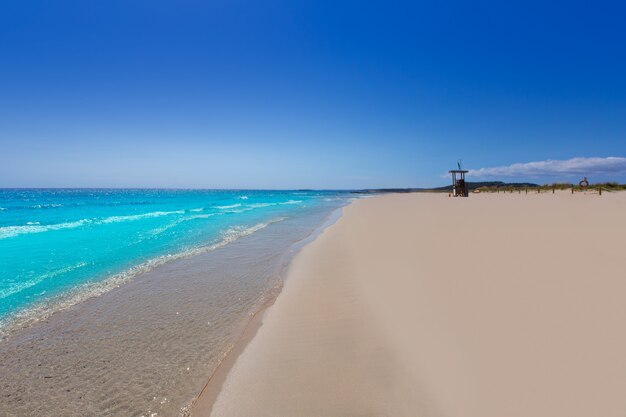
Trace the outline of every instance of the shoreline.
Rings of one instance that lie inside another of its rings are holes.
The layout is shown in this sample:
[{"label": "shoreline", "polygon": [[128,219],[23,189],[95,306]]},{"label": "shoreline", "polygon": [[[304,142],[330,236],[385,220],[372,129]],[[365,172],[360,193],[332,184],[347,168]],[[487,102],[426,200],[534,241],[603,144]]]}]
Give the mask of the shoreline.
[{"label": "shoreline", "polygon": [[[59,311],[34,325],[20,328],[0,343],[0,367],[6,374],[6,396],[0,404],[0,414],[15,415],[72,415],[76,414],[121,415],[156,412],[160,415],[176,415],[188,413],[199,392],[205,388],[208,378],[236,349],[250,323],[262,315],[262,310],[274,301],[284,278],[281,274],[298,248],[314,236],[340,208],[326,211],[319,210],[303,216],[294,216],[233,241],[214,250],[167,262],[106,293]],[[58,397],[60,401],[44,400],[51,396]],[[32,390],[39,392],[24,395]]]},{"label": "shoreline", "polygon": [[223,358],[208,378],[204,386],[190,405],[188,413],[184,414],[185,417],[194,417],[202,415],[210,415],[213,406],[222,389],[224,383],[236,361],[256,335],[262,326],[264,316],[275,303],[281,293],[287,279],[292,262],[304,248],[316,240],[327,229],[335,224],[342,217],[344,209],[354,203],[355,199],[349,203],[334,210],[307,236],[293,244],[288,255],[288,261],[284,263],[279,274],[280,287],[274,289],[273,296],[268,299],[256,310],[250,313],[250,317],[238,333],[235,341],[225,354]]},{"label": "shoreline", "polygon": [[[473,196],[468,199],[453,199],[440,195],[389,195],[358,201],[346,208],[343,218],[300,251],[292,262],[284,287],[274,304],[263,312],[262,323],[233,360],[210,409],[193,413],[193,417],[233,417],[362,415],[495,417],[505,415],[589,416],[594,409],[603,415],[617,417],[626,404],[620,394],[620,380],[626,380],[626,364],[621,353],[626,347],[626,338],[617,332],[626,318],[626,309],[619,296],[626,286],[619,280],[621,231],[626,224],[621,214],[626,204],[626,193],[600,197],[551,194],[534,196]],[[589,263],[570,262],[582,252],[589,255]],[[452,254],[447,246],[457,241],[463,244]]]},{"label": "shoreline", "polygon": [[217,366],[210,376],[202,389],[190,405],[190,411],[184,414],[184,417],[193,417],[199,414],[205,415],[210,415],[211,410],[218,396],[229,373],[239,357],[258,332],[262,325],[263,317],[269,308],[275,303],[276,299],[280,294],[278,293],[276,297],[261,306],[259,310],[252,314],[251,318],[245,324],[231,347],[225,354],[224,358]]}]

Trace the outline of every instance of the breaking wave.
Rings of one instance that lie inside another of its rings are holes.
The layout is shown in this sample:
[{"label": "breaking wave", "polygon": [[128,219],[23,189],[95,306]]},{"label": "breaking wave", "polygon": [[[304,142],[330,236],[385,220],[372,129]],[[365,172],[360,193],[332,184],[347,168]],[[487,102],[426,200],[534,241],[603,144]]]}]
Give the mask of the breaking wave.
[{"label": "breaking wave", "polygon": [[242,204],[240,203],[236,203],[236,204],[221,206],[215,206],[215,208],[222,209],[229,209],[234,208],[241,207]]},{"label": "breaking wave", "polygon": [[48,279],[53,278],[59,275],[64,274],[83,267],[88,264],[84,262],[80,262],[80,263],[62,268],[40,275],[36,277],[16,284],[10,287],[4,289],[0,289],[0,299],[2,299],[31,287],[38,284],[43,281]]},{"label": "breaking wave", "polygon": [[10,226],[0,227],[0,239],[9,238],[24,234],[40,233],[57,230],[77,228],[83,226],[97,224],[108,224],[129,221],[133,221],[143,219],[170,215],[175,214],[184,214],[184,210],[178,210],[176,211],[159,211],[134,215],[114,216],[98,219],[99,218],[89,219],[83,219],[75,221],[62,223],[45,225],[35,224],[38,222],[30,222],[26,225]]}]

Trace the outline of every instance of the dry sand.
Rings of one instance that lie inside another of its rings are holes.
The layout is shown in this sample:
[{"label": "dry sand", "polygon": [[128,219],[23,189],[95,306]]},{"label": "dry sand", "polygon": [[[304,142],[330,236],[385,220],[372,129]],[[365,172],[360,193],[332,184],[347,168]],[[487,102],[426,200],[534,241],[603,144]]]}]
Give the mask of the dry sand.
[{"label": "dry sand", "polygon": [[426,416],[483,417],[626,416],[626,275],[625,269],[626,193],[587,195],[565,193],[472,195],[467,199],[453,199],[441,194],[389,195],[359,200],[344,210],[344,216],[298,254],[291,267],[284,290],[265,315],[260,329],[236,360],[212,406],[195,407],[193,416],[235,417]]}]

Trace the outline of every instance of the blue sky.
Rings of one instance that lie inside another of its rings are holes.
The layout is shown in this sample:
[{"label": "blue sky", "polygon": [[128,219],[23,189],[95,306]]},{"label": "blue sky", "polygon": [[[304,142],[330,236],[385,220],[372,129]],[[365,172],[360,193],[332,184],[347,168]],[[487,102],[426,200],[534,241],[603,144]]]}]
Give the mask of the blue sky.
[{"label": "blue sky", "polygon": [[65,1],[7,0],[0,5],[0,187],[93,187],[324,188],[415,187],[446,184],[443,174],[461,158],[477,179],[531,180],[545,182],[579,179],[582,172],[593,180],[626,181],[626,119],[626,7],[617,2],[470,1],[466,2],[283,1],[247,2],[232,0],[200,1]]}]

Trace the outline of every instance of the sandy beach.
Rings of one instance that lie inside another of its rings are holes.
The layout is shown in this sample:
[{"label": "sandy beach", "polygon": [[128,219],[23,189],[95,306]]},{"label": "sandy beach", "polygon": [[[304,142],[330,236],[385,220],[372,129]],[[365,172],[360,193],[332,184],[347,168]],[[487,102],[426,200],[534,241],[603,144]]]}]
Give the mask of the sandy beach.
[{"label": "sandy beach", "polygon": [[236,417],[425,416],[477,417],[550,416],[623,416],[626,411],[626,334],[623,329],[626,318],[623,239],[626,228],[626,193],[606,193],[602,196],[560,192],[544,194],[475,194],[466,199],[453,199],[444,194],[393,194],[358,200],[344,209],[344,215],[298,254],[291,265],[285,285],[275,304],[266,310],[250,341],[241,349],[226,376],[217,379],[207,391],[215,400],[199,397],[192,416]]}]

